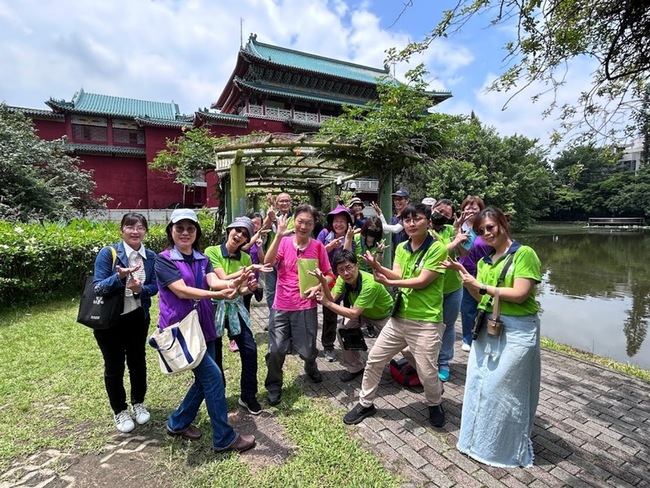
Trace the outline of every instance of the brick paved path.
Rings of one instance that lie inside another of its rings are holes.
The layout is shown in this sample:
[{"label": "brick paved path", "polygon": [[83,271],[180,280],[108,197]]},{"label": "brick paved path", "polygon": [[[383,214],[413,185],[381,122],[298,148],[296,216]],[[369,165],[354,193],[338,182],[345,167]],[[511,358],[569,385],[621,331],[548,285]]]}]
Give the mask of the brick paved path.
[{"label": "brick paved path", "polygon": [[[445,384],[444,403],[447,421],[443,429],[433,429],[428,422],[422,392],[403,388],[393,381],[386,368],[381,382],[376,406],[379,413],[354,427],[355,435],[382,459],[387,468],[401,472],[410,478],[414,486],[467,487],[612,487],[650,487],[650,385],[643,381],[551,351],[542,350],[542,379],[540,400],[533,435],[535,458],[534,467],[527,469],[510,469],[494,468],[478,463],[455,450],[459,428],[467,354],[459,349],[462,342],[458,341],[451,369],[451,380]],[[338,379],[343,370],[338,351],[337,361],[329,363],[320,355],[318,363],[324,379],[319,385],[305,382],[308,394],[328,398],[347,411],[357,403],[361,377],[345,384]],[[252,309],[254,322],[261,328],[268,318],[267,307],[257,306]],[[265,392],[261,390],[260,399],[264,398]]]}]

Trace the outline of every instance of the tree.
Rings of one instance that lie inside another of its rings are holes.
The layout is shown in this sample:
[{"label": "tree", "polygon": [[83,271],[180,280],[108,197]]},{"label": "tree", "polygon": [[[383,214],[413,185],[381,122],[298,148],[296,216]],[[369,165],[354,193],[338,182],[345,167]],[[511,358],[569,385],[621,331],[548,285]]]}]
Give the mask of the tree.
[{"label": "tree", "polygon": [[94,208],[101,208],[103,203],[92,196],[95,186],[91,172],[79,169],[80,160],[66,155],[64,140],[46,141],[39,139],[30,120],[21,113],[8,110],[6,105],[0,103],[0,182],[0,219],[12,221],[47,220],[67,220]]},{"label": "tree", "polygon": [[[490,16],[491,27],[513,27],[514,39],[506,43],[506,68],[490,88],[497,91],[514,91],[513,97],[532,84],[541,84],[556,93],[564,85],[568,62],[584,55],[597,61],[598,67],[592,74],[591,89],[577,95],[575,103],[559,106],[555,100],[546,110],[546,114],[557,113],[565,133],[581,127],[585,141],[597,135],[613,138],[637,135],[643,118],[643,101],[649,83],[650,53],[650,6],[647,2],[631,0],[598,0],[591,2],[580,0],[523,0],[519,2],[511,0],[458,0],[454,8],[444,12],[443,19],[422,42],[409,44],[401,53],[393,49],[389,54],[392,59],[398,61],[408,59],[412,53],[425,50],[434,39],[454,35],[473,18],[482,15]],[[556,141],[562,136],[559,132],[554,135]],[[541,93],[535,93],[533,99],[538,99]]]},{"label": "tree", "polygon": [[519,136],[501,138],[493,128],[484,128],[476,117],[468,119],[457,119],[447,135],[455,143],[442,149],[434,164],[415,164],[404,171],[398,181],[409,188],[422,188],[425,193],[413,192],[417,198],[428,196],[449,198],[458,204],[468,195],[479,195],[487,204],[497,206],[510,214],[517,229],[527,228],[548,213],[547,201],[552,188],[552,173],[546,162],[545,156],[534,140]]}]

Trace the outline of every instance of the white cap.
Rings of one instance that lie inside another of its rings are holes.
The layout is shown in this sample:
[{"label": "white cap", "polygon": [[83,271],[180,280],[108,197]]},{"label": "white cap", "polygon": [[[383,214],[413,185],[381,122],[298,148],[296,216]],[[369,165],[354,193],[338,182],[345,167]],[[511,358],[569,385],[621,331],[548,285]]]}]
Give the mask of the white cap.
[{"label": "white cap", "polygon": [[171,215],[170,222],[174,224],[182,220],[190,220],[194,222],[198,223],[198,219],[196,213],[191,209],[175,209]]}]

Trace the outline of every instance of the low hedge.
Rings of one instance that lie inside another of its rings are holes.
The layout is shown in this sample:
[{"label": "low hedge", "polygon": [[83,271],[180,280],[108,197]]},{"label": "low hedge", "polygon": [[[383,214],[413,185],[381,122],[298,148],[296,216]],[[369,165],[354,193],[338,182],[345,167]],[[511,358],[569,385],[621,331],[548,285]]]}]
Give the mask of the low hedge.
[{"label": "low hedge", "polygon": [[[85,277],[92,272],[96,255],[103,246],[117,242],[121,239],[119,224],[115,222],[103,222],[83,220],[76,220],[66,224],[51,223],[37,224],[18,224],[0,221],[0,306],[6,306],[47,301],[54,297],[69,295],[80,292]],[[158,253],[168,245],[164,225],[150,225],[145,241],[146,247]],[[207,216],[200,214],[201,225],[204,230],[203,246],[207,246],[215,241],[214,220]]]}]

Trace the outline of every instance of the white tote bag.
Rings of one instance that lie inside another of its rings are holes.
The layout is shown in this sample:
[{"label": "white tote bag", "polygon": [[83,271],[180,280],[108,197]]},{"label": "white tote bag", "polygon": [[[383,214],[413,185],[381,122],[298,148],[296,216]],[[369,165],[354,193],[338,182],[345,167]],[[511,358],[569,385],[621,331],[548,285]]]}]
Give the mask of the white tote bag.
[{"label": "white tote bag", "polygon": [[160,369],[165,374],[174,374],[195,368],[201,361],[206,351],[206,344],[199,320],[197,310],[193,309],[188,315],[179,322],[164,329],[157,328],[149,339],[149,343],[158,353]]}]

